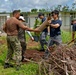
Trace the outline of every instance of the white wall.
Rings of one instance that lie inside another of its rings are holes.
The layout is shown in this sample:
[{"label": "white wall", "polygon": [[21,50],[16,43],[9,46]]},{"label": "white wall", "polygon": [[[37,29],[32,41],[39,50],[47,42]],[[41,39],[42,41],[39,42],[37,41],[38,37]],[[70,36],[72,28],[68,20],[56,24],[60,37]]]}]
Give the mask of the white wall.
[{"label": "white wall", "polygon": [[3,31],[2,29],[3,25],[5,22],[10,16],[10,14],[0,14],[0,30]]},{"label": "white wall", "polygon": [[70,29],[70,28],[71,24],[70,26],[71,21],[70,23],[71,19],[70,13],[61,13],[62,26],[62,29],[67,29],[65,30]]}]

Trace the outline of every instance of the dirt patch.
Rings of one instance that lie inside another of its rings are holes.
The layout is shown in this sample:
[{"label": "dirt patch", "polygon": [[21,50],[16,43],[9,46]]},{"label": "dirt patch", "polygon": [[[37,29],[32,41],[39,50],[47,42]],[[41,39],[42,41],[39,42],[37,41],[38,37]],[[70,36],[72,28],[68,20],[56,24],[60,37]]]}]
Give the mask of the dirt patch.
[{"label": "dirt patch", "polygon": [[25,57],[28,59],[30,59],[34,61],[39,61],[43,56],[44,54],[45,53],[40,51],[36,48],[38,48],[40,43],[38,42],[34,42],[36,41],[29,40],[29,42],[27,42],[27,50],[25,52]]},{"label": "dirt patch", "polygon": [[34,61],[38,61],[43,57],[44,53],[45,52],[41,52],[37,50],[26,50],[25,55],[27,59],[30,59]]},{"label": "dirt patch", "polygon": [[32,47],[38,47],[40,43],[39,42],[31,41],[30,39],[28,43],[27,41],[27,49],[31,48]]}]

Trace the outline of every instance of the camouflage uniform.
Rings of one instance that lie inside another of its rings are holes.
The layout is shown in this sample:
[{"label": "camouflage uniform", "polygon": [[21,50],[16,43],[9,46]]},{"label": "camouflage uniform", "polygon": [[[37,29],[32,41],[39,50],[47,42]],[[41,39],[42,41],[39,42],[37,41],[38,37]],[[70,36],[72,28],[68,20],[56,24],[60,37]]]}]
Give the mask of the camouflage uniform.
[{"label": "camouflage uniform", "polygon": [[26,39],[25,34],[25,30],[24,30],[20,28],[19,27],[18,37],[20,41],[22,49],[22,60],[23,60],[25,56],[24,56],[26,48]]},{"label": "camouflage uniform", "polygon": [[22,59],[21,55],[22,53],[21,52],[21,48],[20,41],[19,41],[17,36],[7,36],[7,43],[8,49],[7,56],[5,62],[5,63],[9,63],[9,62],[12,58],[14,52],[15,60],[17,65],[20,65],[21,57]]},{"label": "camouflage uniform", "polygon": [[[26,30],[26,27],[28,29],[28,27],[24,26],[24,24],[19,21],[16,17],[12,17],[8,19],[3,26],[3,30],[7,33],[7,43],[8,49],[7,56],[4,66],[4,68],[6,68],[10,67],[10,63],[9,62],[11,59],[14,53],[16,60],[15,58],[16,62],[16,67],[17,65],[16,70],[18,70],[20,66],[20,62],[22,58],[22,53],[21,49],[22,51],[20,42],[18,38],[19,27],[20,28],[21,28],[25,30]],[[29,30],[33,31],[33,29],[29,29]],[[19,13],[18,14],[19,16]]]},{"label": "camouflage uniform", "polygon": [[16,65],[20,65],[20,64],[22,57],[22,50],[20,42],[18,38],[18,32],[20,27],[24,29],[27,28],[23,25],[25,24],[22,24],[19,20],[14,17],[12,17],[6,21],[3,27],[3,29],[7,34],[7,44],[8,48],[7,55],[4,66],[4,68],[7,68],[9,66],[6,64],[11,62],[9,61],[13,58],[12,57],[14,53],[16,64]]}]

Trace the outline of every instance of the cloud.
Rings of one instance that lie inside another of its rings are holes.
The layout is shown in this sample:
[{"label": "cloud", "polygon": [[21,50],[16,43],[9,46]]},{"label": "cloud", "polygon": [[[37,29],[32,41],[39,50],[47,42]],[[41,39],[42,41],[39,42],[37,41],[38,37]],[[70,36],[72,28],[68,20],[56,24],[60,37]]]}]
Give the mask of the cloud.
[{"label": "cloud", "polygon": [[[0,8],[3,9],[1,8],[8,10],[6,11],[11,11],[15,9],[21,9],[23,11],[28,11],[34,8],[40,9],[41,8],[46,8],[44,9],[48,8],[52,8],[50,7],[60,4],[62,5],[67,3],[67,2],[71,0],[0,0],[1,1],[0,4],[1,5]],[[75,1],[76,1],[76,0],[73,0]]]},{"label": "cloud", "polygon": [[73,1],[76,2],[76,0]]},{"label": "cloud", "polygon": [[7,2],[9,0],[4,0]]}]

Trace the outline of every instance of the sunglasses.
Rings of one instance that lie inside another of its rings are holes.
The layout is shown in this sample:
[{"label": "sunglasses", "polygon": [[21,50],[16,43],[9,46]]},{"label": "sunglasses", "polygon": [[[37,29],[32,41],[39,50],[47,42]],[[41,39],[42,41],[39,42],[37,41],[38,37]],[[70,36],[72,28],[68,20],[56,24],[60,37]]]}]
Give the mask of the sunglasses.
[{"label": "sunglasses", "polygon": [[56,15],[54,14],[50,15],[52,16]]}]

